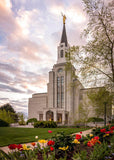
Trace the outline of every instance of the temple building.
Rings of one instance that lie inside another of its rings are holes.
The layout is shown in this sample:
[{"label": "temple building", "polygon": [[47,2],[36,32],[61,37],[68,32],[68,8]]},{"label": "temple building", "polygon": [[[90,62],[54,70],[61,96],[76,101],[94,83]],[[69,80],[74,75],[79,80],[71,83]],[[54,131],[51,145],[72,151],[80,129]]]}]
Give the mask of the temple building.
[{"label": "temple building", "polygon": [[[69,48],[70,47],[68,43],[66,32],[65,22],[65,18],[63,15],[63,27],[62,34],[59,46],[58,45],[57,59],[57,63],[53,65],[52,69],[49,73],[49,82],[47,85],[47,93],[37,93],[32,95],[32,98],[29,98],[28,109],[28,118],[37,118],[37,120],[42,120],[46,121],[51,120],[55,121],[59,124],[66,124],[70,125],[74,124],[74,122],[80,118],[79,111],[79,105],[81,101],[83,101],[83,97],[87,98],[87,93],[88,89],[85,89],[78,79],[74,79],[72,75],[73,74],[75,74],[75,69],[73,65],[71,70],[66,70],[65,67],[66,63],[66,59],[65,55]],[[91,113],[88,113],[92,116],[90,117],[94,116],[94,114],[91,106],[88,106]]]}]

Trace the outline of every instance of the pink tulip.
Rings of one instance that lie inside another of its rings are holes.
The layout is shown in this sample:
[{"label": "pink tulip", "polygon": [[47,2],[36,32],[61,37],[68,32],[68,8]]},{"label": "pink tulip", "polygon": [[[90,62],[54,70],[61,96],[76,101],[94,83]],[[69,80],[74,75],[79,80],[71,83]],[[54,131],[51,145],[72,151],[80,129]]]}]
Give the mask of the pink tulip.
[{"label": "pink tulip", "polygon": [[50,130],[48,130],[48,133],[52,133],[52,131]]}]

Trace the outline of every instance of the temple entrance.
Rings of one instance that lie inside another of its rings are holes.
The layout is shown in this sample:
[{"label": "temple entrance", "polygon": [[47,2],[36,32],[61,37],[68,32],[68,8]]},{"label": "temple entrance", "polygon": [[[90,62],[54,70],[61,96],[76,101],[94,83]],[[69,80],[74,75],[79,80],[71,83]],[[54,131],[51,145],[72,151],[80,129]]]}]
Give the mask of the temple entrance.
[{"label": "temple entrance", "polygon": [[49,111],[46,112],[46,121],[52,121],[53,119],[53,112],[49,110]]},{"label": "temple entrance", "polygon": [[57,113],[57,123],[60,124],[62,123],[62,114],[61,113]]}]

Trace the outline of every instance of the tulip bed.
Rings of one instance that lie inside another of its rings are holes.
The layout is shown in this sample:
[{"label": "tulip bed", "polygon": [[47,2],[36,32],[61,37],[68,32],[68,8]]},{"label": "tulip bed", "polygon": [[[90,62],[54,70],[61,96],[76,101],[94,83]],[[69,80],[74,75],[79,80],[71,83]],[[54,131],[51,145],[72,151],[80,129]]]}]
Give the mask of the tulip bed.
[{"label": "tulip bed", "polygon": [[[82,136],[82,132],[79,133],[81,134],[71,135],[67,135],[63,132],[59,132],[53,136],[48,140],[44,139],[39,139],[37,135],[36,137],[36,141],[31,143],[32,147],[25,145],[27,144],[21,145],[22,144],[15,145],[17,144],[11,144],[8,146],[10,150],[9,154],[5,154],[2,150],[0,153],[0,159],[3,160],[13,160],[62,160],[110,160],[108,159],[113,160],[114,158],[114,126],[105,126],[107,127],[93,129],[92,133],[85,136],[86,137]],[[53,131],[49,130],[48,130],[47,134],[52,134]]]}]

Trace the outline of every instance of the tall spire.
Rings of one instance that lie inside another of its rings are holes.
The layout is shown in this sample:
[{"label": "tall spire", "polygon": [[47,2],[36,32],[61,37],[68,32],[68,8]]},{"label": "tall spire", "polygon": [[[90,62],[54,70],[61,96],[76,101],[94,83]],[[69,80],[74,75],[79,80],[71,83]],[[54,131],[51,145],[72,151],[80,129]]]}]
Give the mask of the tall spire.
[{"label": "tall spire", "polygon": [[63,28],[61,40],[61,43],[65,43],[65,46],[68,46],[67,38],[66,34],[66,30],[65,25],[66,16],[62,14],[63,18]]}]

